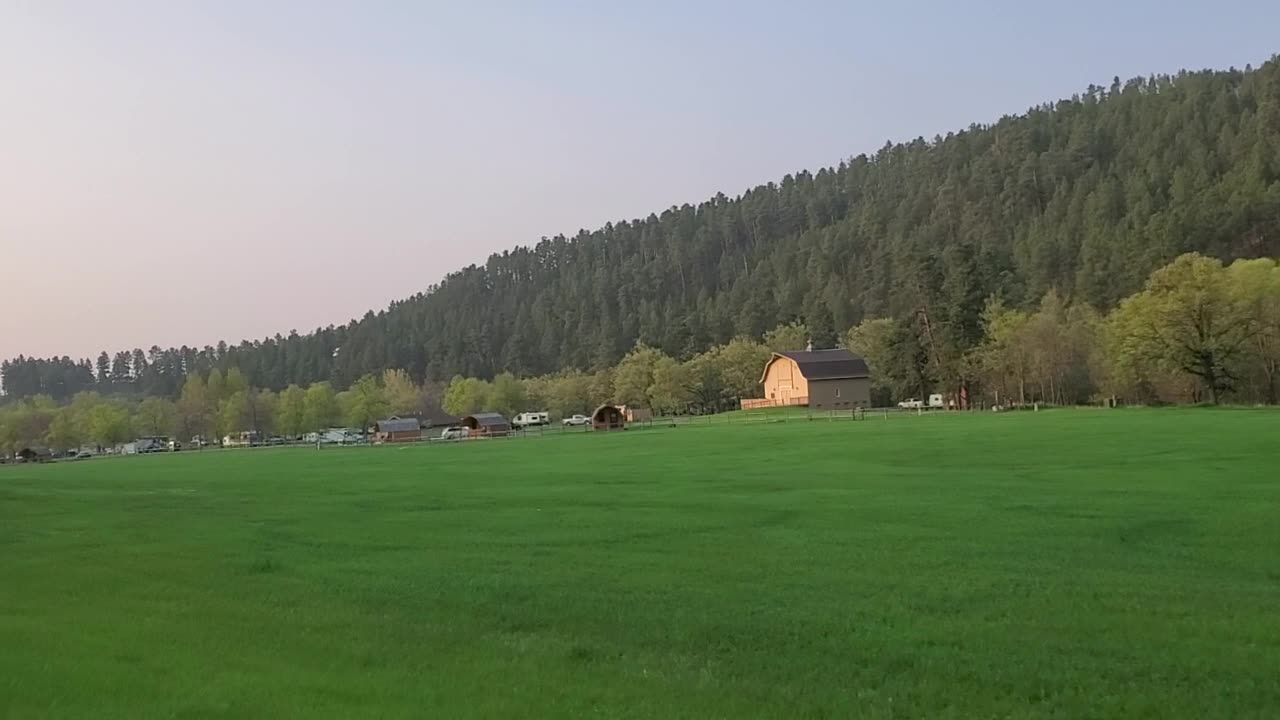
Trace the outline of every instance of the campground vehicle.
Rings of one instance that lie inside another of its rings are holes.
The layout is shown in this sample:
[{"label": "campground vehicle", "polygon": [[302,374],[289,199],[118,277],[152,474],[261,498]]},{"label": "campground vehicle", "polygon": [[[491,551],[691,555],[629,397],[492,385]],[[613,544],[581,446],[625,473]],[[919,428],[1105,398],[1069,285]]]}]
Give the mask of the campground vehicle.
[{"label": "campground vehicle", "polygon": [[513,426],[519,428],[546,425],[550,424],[550,413],[545,412],[524,412],[517,415],[512,422]]},{"label": "campground vehicle", "polygon": [[169,438],[166,436],[145,436],[138,439],[131,443],[124,445],[123,450],[124,454],[146,454],[160,452],[166,452],[170,450]]},{"label": "campground vehicle", "polygon": [[584,415],[576,414],[562,420],[562,425],[567,427],[570,426],[584,426],[590,423],[590,418]]},{"label": "campground vehicle", "polygon": [[452,426],[444,429],[440,435],[440,439],[449,440],[464,439],[468,437],[469,433],[468,428],[457,426]]}]

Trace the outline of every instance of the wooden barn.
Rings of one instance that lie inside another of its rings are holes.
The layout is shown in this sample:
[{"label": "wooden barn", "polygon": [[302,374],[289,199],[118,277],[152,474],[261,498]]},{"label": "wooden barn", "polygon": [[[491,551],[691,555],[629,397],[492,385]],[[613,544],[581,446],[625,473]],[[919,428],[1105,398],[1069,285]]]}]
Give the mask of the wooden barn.
[{"label": "wooden barn", "polygon": [[764,392],[763,405],[806,405],[812,408],[837,409],[870,406],[870,372],[866,360],[844,348],[828,350],[811,350],[792,352],[775,352],[765,366],[761,380]]},{"label": "wooden barn", "polygon": [[511,426],[508,420],[502,415],[498,413],[478,413],[463,418],[462,423],[469,431],[469,437],[488,436],[504,436],[511,432]]},{"label": "wooden barn", "polygon": [[625,429],[626,423],[626,417],[621,409],[615,406],[606,404],[599,407],[593,412],[591,420],[593,429],[598,430],[620,430]]}]

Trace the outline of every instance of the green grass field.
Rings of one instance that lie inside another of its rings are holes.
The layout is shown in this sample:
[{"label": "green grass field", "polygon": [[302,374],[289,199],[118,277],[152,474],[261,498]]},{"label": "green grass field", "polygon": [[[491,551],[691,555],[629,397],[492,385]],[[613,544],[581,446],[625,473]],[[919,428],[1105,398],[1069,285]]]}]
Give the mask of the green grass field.
[{"label": "green grass field", "polygon": [[209,452],[0,468],[0,716],[15,718],[624,717],[647,718],[1274,718],[1280,715],[1280,413],[1236,409],[912,415],[863,421],[762,423],[410,447]]}]

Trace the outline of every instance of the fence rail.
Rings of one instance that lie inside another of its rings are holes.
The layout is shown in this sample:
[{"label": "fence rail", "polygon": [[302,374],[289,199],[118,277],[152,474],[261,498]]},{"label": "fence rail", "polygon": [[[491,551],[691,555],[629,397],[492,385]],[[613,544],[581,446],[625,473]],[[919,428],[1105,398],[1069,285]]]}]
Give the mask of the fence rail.
[{"label": "fence rail", "polygon": [[807,406],[809,403],[809,398],[805,396],[791,398],[780,400],[767,398],[747,399],[740,400],[740,410],[750,410],[783,407],[802,406]]}]

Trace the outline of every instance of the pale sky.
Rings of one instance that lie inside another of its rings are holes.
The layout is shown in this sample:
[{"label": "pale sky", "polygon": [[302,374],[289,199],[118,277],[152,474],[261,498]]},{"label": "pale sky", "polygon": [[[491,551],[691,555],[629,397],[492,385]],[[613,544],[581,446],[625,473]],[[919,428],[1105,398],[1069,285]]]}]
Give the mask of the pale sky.
[{"label": "pale sky", "polygon": [[872,2],[390,2],[0,0],[0,354],[95,356],[101,350],[215,344],[340,323],[424,289],[447,273],[503,249],[705,199],[721,190],[730,196],[798,169],[816,169],[893,141],[948,132],[1131,75],[1261,63],[1280,48],[1280,2],[1226,0],[1219,3],[1113,2],[1036,3]]}]

